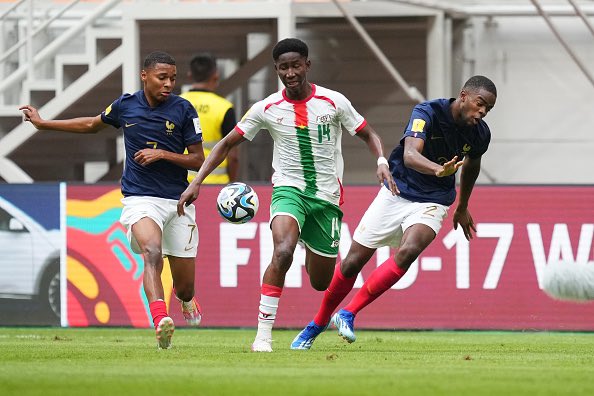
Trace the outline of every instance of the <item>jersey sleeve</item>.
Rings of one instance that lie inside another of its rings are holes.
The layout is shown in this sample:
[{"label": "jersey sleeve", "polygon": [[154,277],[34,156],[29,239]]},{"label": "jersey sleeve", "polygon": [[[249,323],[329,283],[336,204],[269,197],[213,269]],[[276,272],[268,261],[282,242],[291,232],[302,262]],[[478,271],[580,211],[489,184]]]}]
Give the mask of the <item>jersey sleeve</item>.
[{"label": "jersey sleeve", "polygon": [[122,97],[120,97],[107,107],[101,114],[101,119],[103,123],[110,125],[116,128],[121,128],[121,124],[119,119],[120,117],[121,109]]},{"label": "jersey sleeve", "polygon": [[183,134],[186,147],[203,141],[201,125],[200,120],[196,111],[194,107],[187,101],[188,105],[184,114],[184,120],[182,128],[182,134]]},{"label": "jersey sleeve", "polygon": [[342,125],[349,133],[349,134],[354,135],[366,125],[367,123],[363,116],[359,114],[348,99],[342,94],[338,94],[335,99],[337,108],[337,112],[339,120]]},{"label": "jersey sleeve", "polygon": [[476,144],[472,149],[467,155],[472,158],[475,159],[483,155],[488,149],[490,143],[491,137],[490,129],[485,123],[480,134],[482,138],[481,140],[481,144],[477,146]]},{"label": "jersey sleeve", "polygon": [[408,124],[404,132],[404,134],[401,140],[402,141],[407,137],[411,137],[420,138],[426,141],[428,131],[430,131],[431,125],[431,119],[427,112],[418,106],[416,106],[413,110]]},{"label": "jersey sleeve", "polygon": [[221,132],[223,137],[227,136],[233,129],[237,123],[235,113],[233,107],[230,107],[225,114],[222,123],[221,128]]},{"label": "jersey sleeve", "polygon": [[235,129],[246,139],[251,141],[257,134],[261,129],[266,128],[263,114],[265,110],[264,100],[256,103],[249,109],[236,126]]}]

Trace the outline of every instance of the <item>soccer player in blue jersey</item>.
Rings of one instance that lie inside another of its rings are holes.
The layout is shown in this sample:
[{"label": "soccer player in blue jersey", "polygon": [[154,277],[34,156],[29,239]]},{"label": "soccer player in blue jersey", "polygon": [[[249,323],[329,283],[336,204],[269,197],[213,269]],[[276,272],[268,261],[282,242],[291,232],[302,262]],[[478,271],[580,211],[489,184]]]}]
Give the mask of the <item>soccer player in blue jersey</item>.
[{"label": "soccer player in blue jersey", "polygon": [[155,329],[159,349],[171,348],[171,340],[174,330],[174,323],[167,313],[161,276],[163,265],[163,256],[167,256],[170,264],[176,296],[181,301],[182,313],[189,324],[198,325],[201,319],[200,308],[194,297],[195,260],[197,252],[198,235],[193,204],[181,218],[176,213],[177,200],[188,185],[187,169],[198,170],[204,161],[200,123],[194,107],[186,100],[173,94],[176,78],[176,61],[166,52],[153,52],[145,58],[141,75],[144,89],[132,94],[125,94],[118,98],[99,115],[65,120],[43,120],[34,106],[21,106],[26,121],[30,121],[37,129],[81,133],[95,133],[109,125],[123,129],[126,158],[121,184],[123,209],[120,221],[128,230],[128,237],[133,251],[143,255],[144,263],[143,283]]},{"label": "soccer player in blue jersey", "polygon": [[[449,207],[456,199],[455,174],[461,167],[459,202],[453,215],[453,224],[455,229],[460,226],[467,240],[472,239],[475,226],[468,205],[472,190],[480,171],[481,157],[487,150],[491,137],[489,128],[483,119],[495,105],[497,93],[494,83],[484,76],[473,76],[466,82],[457,98],[432,100],[415,106],[400,143],[393,151],[389,159],[389,166],[401,194],[394,196],[386,187],[382,187],[362,218],[354,234],[352,244],[346,258],[337,266],[332,280],[324,295],[322,303],[316,316],[293,340],[290,348],[305,350],[310,349],[317,336],[325,330],[331,321],[337,327],[339,335],[350,343],[355,342],[354,319],[358,312],[394,285],[404,274],[425,248],[433,241],[440,229]],[[387,245],[398,249],[396,253],[373,271],[362,287],[348,304],[331,317],[333,312],[352,289],[358,274],[375,253],[376,249]]]}]

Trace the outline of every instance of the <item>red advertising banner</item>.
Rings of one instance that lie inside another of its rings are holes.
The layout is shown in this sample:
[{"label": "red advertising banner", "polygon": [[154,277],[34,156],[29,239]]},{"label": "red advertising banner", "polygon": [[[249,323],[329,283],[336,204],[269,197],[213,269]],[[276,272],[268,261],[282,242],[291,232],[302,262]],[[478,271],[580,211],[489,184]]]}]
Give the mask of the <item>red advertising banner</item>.
[{"label": "red advertising banner", "polygon": [[[477,233],[471,242],[467,242],[460,230],[453,230],[451,217],[446,220],[440,234],[398,283],[357,316],[357,328],[440,329],[515,329],[594,330],[594,302],[580,304],[553,300],[541,291],[542,273],[548,263],[558,261],[594,264],[593,238],[594,234],[594,187],[576,187],[476,186],[471,200],[470,209],[477,226]],[[118,223],[117,187],[78,187],[68,188],[68,268],[68,309],[70,326],[119,325],[148,326],[149,320],[141,280],[142,259],[129,251],[125,238],[125,232]],[[271,187],[253,185],[260,198],[260,210],[255,219],[243,225],[228,224],[216,213],[215,202],[220,186],[204,186],[196,205],[200,242],[197,260],[196,293],[204,312],[202,325],[206,327],[256,327],[261,279],[272,254],[272,240],[268,224]],[[275,327],[301,327],[311,320],[323,294],[312,289],[304,267],[304,249],[298,246],[286,280]],[[346,257],[358,221],[378,191],[376,187],[347,186],[339,256]],[[393,253],[387,247],[378,251],[361,273],[352,293],[356,292],[373,269]],[[97,290],[89,292],[79,278],[70,272],[71,267],[79,273],[92,273]],[[177,303],[168,293],[170,315],[182,326],[183,320]],[[103,289],[106,293],[104,299],[98,298]],[[165,288],[169,290],[165,273]]]}]

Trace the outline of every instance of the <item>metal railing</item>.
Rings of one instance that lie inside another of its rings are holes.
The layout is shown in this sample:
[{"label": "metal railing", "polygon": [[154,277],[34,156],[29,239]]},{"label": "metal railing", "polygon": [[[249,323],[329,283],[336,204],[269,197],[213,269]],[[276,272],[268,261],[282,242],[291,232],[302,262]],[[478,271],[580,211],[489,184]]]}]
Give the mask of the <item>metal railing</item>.
[{"label": "metal railing", "polygon": [[[28,99],[31,91],[35,89],[35,71],[39,66],[49,64],[60,67],[60,63],[53,60],[68,47],[100,18],[110,17],[106,14],[122,1],[120,0],[105,0],[100,4],[88,4],[83,13],[73,12],[73,6],[86,2],[82,0],[73,0],[59,9],[49,2],[43,2],[40,7],[34,6],[34,0],[20,0],[1,13],[0,22],[15,21],[16,28],[24,32],[18,41],[0,55],[0,65],[10,59],[13,54],[18,53],[18,62],[15,69],[0,80],[0,99],[4,110],[17,106],[6,105],[4,100],[7,95],[13,95],[20,101]],[[75,100],[80,93],[88,89],[93,84],[93,80],[109,73],[122,61],[122,51],[119,47],[98,63],[93,56],[89,58],[89,69],[94,69],[92,74],[87,73],[61,93],[60,100],[56,97],[45,104],[43,108],[50,114],[56,115],[62,108]],[[11,152],[34,134],[36,130],[28,123],[22,123],[0,138],[0,172],[3,179],[8,182],[30,183],[34,180],[7,156]],[[60,33],[51,35],[38,52],[34,52],[34,45],[39,45],[39,37],[35,37],[43,31],[47,32],[49,27]],[[85,53],[93,52],[95,48],[85,48]],[[5,115],[10,117],[14,115],[8,111]],[[56,89],[59,85],[60,81],[55,81]],[[55,75],[59,75],[56,70]]]},{"label": "metal railing", "polygon": [[7,89],[17,83],[22,81],[29,73],[29,77],[33,77],[31,74],[33,69],[38,65],[54,56],[63,46],[78,35],[88,26],[115,6],[120,0],[106,0],[105,2],[82,18],[79,22],[69,28],[52,41],[34,56],[32,53],[33,26],[28,27],[30,34],[27,35],[26,44],[30,47],[28,59],[14,71],[3,79],[0,83],[0,93],[2,93]]},{"label": "metal railing", "polygon": [[[30,29],[32,30],[31,34],[28,34],[26,38],[20,40],[1,55],[0,56],[0,63],[4,62],[6,59],[24,45],[29,43],[29,40],[34,39],[37,35],[48,27],[53,22],[58,19],[66,12],[76,5],[81,0],[74,0],[69,4],[61,9],[53,16],[44,22],[39,26],[33,30],[33,28],[31,25],[27,27],[28,31]],[[21,0],[18,4],[28,1],[32,4],[32,0]]]},{"label": "metal railing", "polygon": [[8,15],[12,13],[15,10],[22,4],[26,1],[31,1],[29,0],[20,0],[13,4],[7,9],[3,12],[0,15],[0,22],[4,21]]},{"label": "metal railing", "polygon": [[[541,17],[543,18],[545,22],[559,42],[563,47],[574,62],[592,85],[594,88],[594,77],[585,65],[571,48],[567,42],[553,24],[549,15],[537,0],[531,0],[532,3]],[[576,3],[570,0],[570,2],[576,12],[576,14],[582,18],[588,28],[591,30],[592,26]]]}]

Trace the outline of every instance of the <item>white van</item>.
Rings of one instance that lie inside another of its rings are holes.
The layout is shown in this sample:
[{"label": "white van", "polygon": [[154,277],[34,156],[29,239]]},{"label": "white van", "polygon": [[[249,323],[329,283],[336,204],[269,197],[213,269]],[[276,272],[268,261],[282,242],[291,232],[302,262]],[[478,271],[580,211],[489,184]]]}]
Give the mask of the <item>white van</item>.
[{"label": "white van", "polygon": [[0,298],[25,299],[32,299],[37,298],[46,311],[55,318],[60,318],[60,250],[61,234],[59,230],[48,231],[28,215],[8,201],[0,196]]}]

